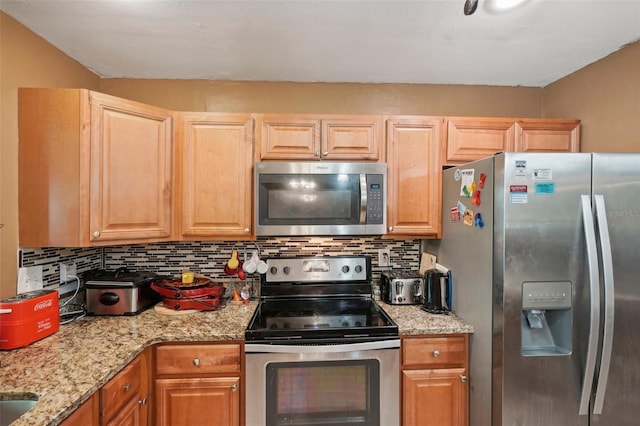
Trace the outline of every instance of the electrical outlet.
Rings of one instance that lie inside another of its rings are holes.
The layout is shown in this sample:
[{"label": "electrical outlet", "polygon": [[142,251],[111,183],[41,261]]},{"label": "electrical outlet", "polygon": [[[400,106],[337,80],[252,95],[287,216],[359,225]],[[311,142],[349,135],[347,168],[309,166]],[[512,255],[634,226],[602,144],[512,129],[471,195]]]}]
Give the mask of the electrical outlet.
[{"label": "electrical outlet", "polygon": [[70,262],[66,263],[59,263],[60,271],[60,283],[63,284],[72,279],[70,278],[76,276],[76,266],[75,262]]},{"label": "electrical outlet", "polygon": [[378,254],[378,266],[382,267],[386,267],[390,266],[390,250],[386,249],[379,249]]},{"label": "electrical outlet", "polygon": [[41,290],[43,287],[43,270],[42,265],[38,265],[34,266],[28,267],[23,267],[19,268],[18,273],[18,292],[19,294],[35,290]]}]

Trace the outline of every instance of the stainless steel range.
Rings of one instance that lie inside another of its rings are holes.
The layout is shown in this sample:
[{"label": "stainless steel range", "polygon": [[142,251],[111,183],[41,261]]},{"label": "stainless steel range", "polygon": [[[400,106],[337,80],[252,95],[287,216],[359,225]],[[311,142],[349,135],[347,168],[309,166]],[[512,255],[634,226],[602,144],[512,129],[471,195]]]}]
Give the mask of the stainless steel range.
[{"label": "stainless steel range", "polygon": [[267,258],[268,272],[261,276],[260,303],[245,332],[247,402],[246,425],[336,425],[399,426],[399,374],[400,340],[397,326],[371,296],[371,262],[368,256],[341,256],[331,257]]}]

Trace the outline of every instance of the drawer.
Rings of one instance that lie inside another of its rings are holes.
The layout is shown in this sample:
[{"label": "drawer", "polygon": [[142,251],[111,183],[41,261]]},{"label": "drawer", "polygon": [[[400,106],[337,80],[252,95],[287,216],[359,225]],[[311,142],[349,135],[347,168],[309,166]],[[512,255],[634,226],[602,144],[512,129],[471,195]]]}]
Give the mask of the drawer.
[{"label": "drawer", "polygon": [[407,338],[402,340],[402,362],[404,366],[441,366],[445,365],[450,366],[467,366],[467,354],[466,339],[463,337],[456,336],[454,337],[441,337]]},{"label": "drawer", "polygon": [[146,377],[141,370],[141,358],[138,357],[133,361],[105,385],[100,389],[100,394],[103,418],[109,418],[118,411],[134,396],[138,394],[141,383],[141,378]]},{"label": "drawer", "polygon": [[207,345],[198,345],[161,345],[156,348],[156,374],[198,374],[221,373],[240,372],[240,344],[215,344]]}]

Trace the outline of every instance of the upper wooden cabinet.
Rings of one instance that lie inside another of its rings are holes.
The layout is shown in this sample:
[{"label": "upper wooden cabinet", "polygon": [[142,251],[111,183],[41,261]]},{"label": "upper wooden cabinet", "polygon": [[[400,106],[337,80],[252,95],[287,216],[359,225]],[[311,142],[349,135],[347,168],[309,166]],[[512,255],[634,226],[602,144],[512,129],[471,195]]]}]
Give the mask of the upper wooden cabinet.
[{"label": "upper wooden cabinet", "polygon": [[82,89],[19,89],[19,245],[24,247],[79,246],[156,241],[170,238],[172,229],[172,157],[173,141],[172,112],[162,109]]},{"label": "upper wooden cabinet", "polygon": [[387,122],[388,204],[388,236],[419,236],[433,238],[439,238],[441,230],[441,174],[442,162],[441,158],[443,119],[435,117],[391,117]]},{"label": "upper wooden cabinet", "polygon": [[384,128],[382,116],[354,115],[333,115],[329,116],[284,114],[261,114],[258,118],[258,138],[260,150],[256,160],[360,160],[381,161],[380,149],[382,144]]},{"label": "upper wooden cabinet", "polygon": [[579,152],[579,120],[547,119],[530,119],[471,117],[447,117],[446,153],[445,165],[458,165],[473,161],[501,152]]},{"label": "upper wooden cabinet", "polygon": [[580,132],[580,120],[526,119],[517,120],[516,126],[515,141],[515,152],[579,152]]},{"label": "upper wooden cabinet", "polygon": [[253,120],[250,114],[182,113],[178,113],[179,129],[176,144],[176,211],[177,227],[180,239],[246,239],[251,235],[252,177],[253,153]]},{"label": "upper wooden cabinet", "polygon": [[489,156],[502,151],[513,151],[515,136],[515,124],[513,120],[498,118],[476,118],[456,117],[447,119],[447,134],[446,155],[447,163],[465,163]]}]

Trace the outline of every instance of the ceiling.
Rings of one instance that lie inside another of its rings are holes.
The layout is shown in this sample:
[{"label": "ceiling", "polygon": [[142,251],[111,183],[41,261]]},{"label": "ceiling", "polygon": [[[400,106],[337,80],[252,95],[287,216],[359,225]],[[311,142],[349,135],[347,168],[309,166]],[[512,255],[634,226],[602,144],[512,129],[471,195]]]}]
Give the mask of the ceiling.
[{"label": "ceiling", "polygon": [[100,76],[108,78],[193,79],[316,82],[408,83],[459,84],[542,87],[599,59],[640,38],[640,0],[527,0],[519,8],[498,12],[493,0],[480,0],[475,14],[464,16],[464,0],[238,0],[234,1],[200,0],[0,0],[0,9]]}]

